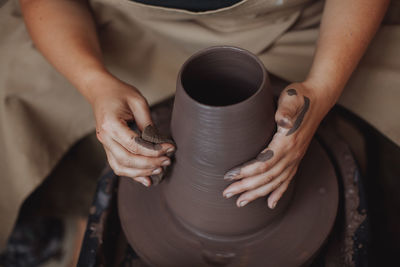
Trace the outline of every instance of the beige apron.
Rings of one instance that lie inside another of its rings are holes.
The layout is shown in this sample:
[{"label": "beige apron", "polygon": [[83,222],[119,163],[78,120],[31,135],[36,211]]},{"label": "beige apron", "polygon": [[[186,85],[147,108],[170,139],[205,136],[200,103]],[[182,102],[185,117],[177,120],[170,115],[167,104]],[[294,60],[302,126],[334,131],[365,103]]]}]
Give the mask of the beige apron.
[{"label": "beige apron", "polygon": [[[271,73],[292,81],[301,81],[306,75],[312,61],[323,4],[319,2],[310,3],[306,0],[244,0],[232,6],[211,11],[197,13],[171,8],[156,7],[123,0],[99,0],[92,3],[99,29],[100,37],[107,67],[119,78],[138,87],[151,104],[158,102],[173,94],[178,70],[186,58],[199,49],[213,45],[233,45],[245,48],[258,55]],[[94,129],[94,121],[90,107],[73,87],[50,66],[36,50],[25,29],[16,1],[10,0],[0,8],[0,107],[0,148],[2,152],[0,159],[0,249],[2,249],[23,200],[40,184],[71,145]],[[396,143],[400,145],[399,109],[396,104],[400,98],[400,58],[397,50],[400,45],[400,27],[395,25],[383,27],[343,94],[340,103],[366,120]]]}]

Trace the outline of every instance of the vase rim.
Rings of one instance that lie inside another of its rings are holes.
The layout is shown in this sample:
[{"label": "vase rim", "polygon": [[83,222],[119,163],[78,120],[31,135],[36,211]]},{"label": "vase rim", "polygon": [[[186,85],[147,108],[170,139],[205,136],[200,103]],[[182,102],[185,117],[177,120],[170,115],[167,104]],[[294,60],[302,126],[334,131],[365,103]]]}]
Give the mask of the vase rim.
[{"label": "vase rim", "polygon": [[[241,106],[245,105],[250,102],[259,95],[262,90],[263,90],[266,83],[269,83],[269,78],[268,74],[264,65],[261,61],[256,55],[249,51],[245,49],[234,46],[226,45],[219,45],[215,46],[211,46],[200,50],[195,53],[186,60],[182,66],[179,72],[177,81],[182,89],[182,94],[200,108],[211,110],[219,110],[223,109],[225,110],[232,109],[236,109]],[[213,105],[205,104],[197,100],[191,96],[185,89],[182,83],[182,74],[185,69],[187,65],[195,59],[212,51],[219,51],[217,50],[224,51],[235,51],[243,54],[253,59],[259,66],[261,70],[262,76],[261,82],[254,93],[253,93],[248,97],[241,101],[236,103],[225,105]]]}]

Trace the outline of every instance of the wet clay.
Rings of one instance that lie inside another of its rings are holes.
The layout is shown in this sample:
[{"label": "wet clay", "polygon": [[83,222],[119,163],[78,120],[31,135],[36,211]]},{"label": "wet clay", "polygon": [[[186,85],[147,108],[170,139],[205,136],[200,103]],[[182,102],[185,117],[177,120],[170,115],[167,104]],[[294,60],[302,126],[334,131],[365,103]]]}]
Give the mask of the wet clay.
[{"label": "wet clay", "polygon": [[266,150],[266,151],[259,154],[256,159],[259,161],[264,162],[271,159],[274,155],[274,154],[273,150]]},{"label": "wet clay", "polygon": [[295,95],[297,95],[297,91],[294,89],[292,88],[287,90],[287,94],[290,96]]},{"label": "wet clay", "polygon": [[151,142],[147,141],[140,137],[135,137],[134,140],[137,144],[144,147],[148,149],[155,150],[161,150],[162,148],[163,147],[159,144],[155,144]]},{"label": "wet clay", "polygon": [[173,140],[169,139],[167,136],[160,134],[160,133],[157,128],[153,125],[149,125],[147,126],[146,126],[141,135],[141,138],[146,141],[157,144],[166,143],[174,144]]},{"label": "wet clay", "polygon": [[[175,144],[173,141],[166,136],[160,134],[156,127],[153,125],[147,125],[141,134],[141,137],[135,137],[139,140],[137,143],[145,144],[144,146],[151,149],[153,148],[157,150],[161,150],[161,143],[166,143]],[[163,179],[167,172],[167,167],[169,166],[163,166],[163,171],[159,174],[151,175],[150,177],[151,181],[151,185],[158,185]],[[169,157],[173,157],[173,152],[165,154]]]},{"label": "wet clay", "polygon": [[313,141],[294,180],[274,210],[268,208],[266,198],[260,198],[239,209],[235,204],[237,197],[226,199],[221,194],[231,182],[224,179],[224,174],[233,167],[253,159],[265,161],[273,157],[273,150],[259,153],[270,141],[275,130],[274,116],[275,108],[268,76],[262,64],[255,56],[244,50],[232,47],[214,47],[196,53],[184,65],[179,74],[171,124],[171,132],[177,148],[173,165],[170,173],[158,187],[146,188],[122,176],[118,194],[118,209],[123,229],[129,242],[142,259],[152,266],[300,266],[309,260],[318,250],[331,230],[337,210],[338,190],[334,169],[328,157],[317,142]]},{"label": "wet clay", "polygon": [[292,134],[297,131],[297,130],[300,126],[309,108],[310,104],[310,100],[308,97],[304,96],[304,104],[300,113],[296,119],[294,123],[292,128],[287,132],[286,136],[288,136]]}]

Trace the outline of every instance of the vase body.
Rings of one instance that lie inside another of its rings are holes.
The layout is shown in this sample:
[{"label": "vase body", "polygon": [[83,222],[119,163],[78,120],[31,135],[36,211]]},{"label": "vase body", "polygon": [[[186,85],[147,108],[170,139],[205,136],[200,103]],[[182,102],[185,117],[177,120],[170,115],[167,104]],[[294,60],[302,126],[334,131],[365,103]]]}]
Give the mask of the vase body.
[{"label": "vase body", "polygon": [[284,205],[273,211],[267,207],[265,198],[261,198],[240,209],[235,205],[236,197],[226,200],[221,193],[230,184],[222,178],[227,171],[256,157],[268,144],[275,130],[273,97],[268,76],[263,65],[255,56],[244,50],[232,47],[211,47],[196,54],[187,60],[179,73],[171,124],[171,134],[177,146],[174,165],[163,189],[167,205],[174,215],[187,227],[204,235],[227,237],[249,234],[265,226],[279,214]]}]

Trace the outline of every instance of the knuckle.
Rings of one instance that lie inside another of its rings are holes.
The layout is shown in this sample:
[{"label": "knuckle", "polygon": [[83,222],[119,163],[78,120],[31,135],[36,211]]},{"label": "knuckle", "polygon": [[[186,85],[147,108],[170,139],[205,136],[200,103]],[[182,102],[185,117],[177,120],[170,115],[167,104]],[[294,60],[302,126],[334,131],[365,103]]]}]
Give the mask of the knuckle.
[{"label": "knuckle", "polygon": [[102,132],[101,130],[97,129],[96,130],[96,137],[98,140],[99,141],[102,143],[103,143]]},{"label": "knuckle", "polygon": [[250,183],[251,182],[247,180],[249,179],[244,179],[238,182],[237,183],[237,188],[240,190],[246,190],[248,187],[249,189]]},{"label": "knuckle", "polygon": [[143,176],[140,172],[141,171],[135,170],[131,172],[130,176],[131,178],[135,178]]},{"label": "knuckle", "polygon": [[155,157],[159,157],[163,155],[163,151],[161,150],[154,150],[154,155]]},{"label": "knuckle", "polygon": [[292,107],[293,116],[298,116],[300,113],[304,104],[304,102],[303,97],[296,97],[296,99],[294,105]]},{"label": "knuckle", "polygon": [[119,157],[117,160],[120,165],[125,166],[129,166],[132,164],[130,164],[131,162],[129,158],[123,157]]},{"label": "knuckle", "polygon": [[122,168],[118,165],[114,165],[116,166],[112,166],[112,168],[114,172],[117,176],[123,176]]},{"label": "knuckle", "polygon": [[266,184],[272,181],[275,177],[274,175],[266,175],[264,180],[264,184]]},{"label": "knuckle", "polygon": [[122,171],[121,173],[118,169],[114,169],[114,173],[118,176],[123,176]]},{"label": "knuckle", "polygon": [[163,151],[161,150],[157,150],[157,149],[150,146],[149,147],[141,146],[140,149],[141,149],[140,152],[142,155],[150,157],[159,157],[163,155]]},{"label": "knuckle", "polygon": [[142,164],[143,168],[155,168],[159,166],[162,163],[158,161],[158,160],[154,158],[155,159],[148,157],[147,157],[141,161],[141,166]]},{"label": "knuckle", "polygon": [[139,151],[139,146],[134,142],[128,142],[127,145],[128,143],[127,149],[131,152],[135,154],[138,154],[140,150]]},{"label": "knuckle", "polygon": [[143,166],[147,168],[153,168],[158,166],[162,163],[161,160],[149,158],[146,158],[143,162]]},{"label": "knuckle", "polygon": [[277,183],[273,185],[272,188],[271,192],[277,189],[282,183]]},{"label": "knuckle", "polygon": [[265,172],[268,168],[268,164],[267,162],[263,162],[259,164],[257,168],[256,167],[257,172],[261,173]]},{"label": "knuckle", "polygon": [[293,136],[293,139],[288,142],[286,142],[286,144],[284,146],[284,150],[287,151],[292,151],[295,147],[295,145],[297,141],[296,138],[297,140],[297,136]]},{"label": "knuckle", "polygon": [[153,170],[151,169],[145,169],[147,170],[143,170],[141,174],[143,176],[148,176],[152,175]]},{"label": "knuckle", "polygon": [[112,127],[111,122],[108,120],[104,120],[100,125],[100,132],[104,132],[106,133],[111,131]]},{"label": "knuckle", "polygon": [[253,199],[256,199],[264,196],[267,194],[265,192],[257,191],[253,194]]},{"label": "knuckle", "polygon": [[249,185],[251,182],[249,178],[244,178],[246,179],[243,179],[237,182],[237,187],[240,189],[246,189]]},{"label": "knuckle", "polygon": [[302,158],[303,153],[301,152],[303,151],[297,150],[295,151],[294,152],[294,156],[295,160]]},{"label": "knuckle", "polygon": [[120,164],[115,160],[110,160],[109,162],[110,166],[115,174],[118,176],[123,176],[126,174],[123,171],[122,165],[121,167]]},{"label": "knuckle", "polygon": [[136,95],[133,99],[133,105],[138,108],[146,108],[148,105],[147,100],[142,96],[138,94],[139,95]]},{"label": "knuckle", "polygon": [[298,167],[296,166],[293,171],[289,177],[288,181],[289,180],[290,181],[296,176],[298,169]]},{"label": "knuckle", "polygon": [[113,170],[115,173],[115,170],[117,166],[116,162],[113,160],[114,159],[108,156],[108,162],[110,166]]},{"label": "knuckle", "polygon": [[299,140],[300,138],[298,134],[294,133],[292,136],[292,138],[291,142],[288,142],[293,146],[299,142],[300,141],[302,140]]},{"label": "knuckle", "polygon": [[148,103],[146,99],[142,96],[141,95],[138,99],[138,105],[142,106],[143,108],[143,106],[147,107],[148,105]]}]

